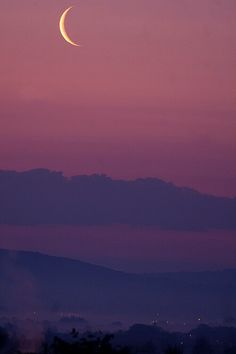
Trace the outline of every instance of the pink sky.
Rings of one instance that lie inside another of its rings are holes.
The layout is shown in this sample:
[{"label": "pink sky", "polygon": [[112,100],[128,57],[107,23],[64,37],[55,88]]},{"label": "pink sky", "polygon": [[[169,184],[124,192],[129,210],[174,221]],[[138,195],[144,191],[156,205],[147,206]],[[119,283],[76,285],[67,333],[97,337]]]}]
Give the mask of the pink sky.
[{"label": "pink sky", "polygon": [[81,42],[82,47],[76,48],[69,45],[61,38],[58,28],[59,15],[72,3],[64,0],[41,1],[37,0],[2,0],[0,18],[2,36],[1,41],[0,72],[0,168],[21,170],[36,167],[46,167],[64,171],[66,175],[84,173],[103,172],[115,177],[132,178],[143,176],[154,176],[216,194],[236,196],[236,168],[235,160],[236,138],[236,71],[235,67],[236,49],[236,4],[234,0],[201,0],[197,1],[181,0],[79,0],[68,16],[66,26],[73,40]]}]

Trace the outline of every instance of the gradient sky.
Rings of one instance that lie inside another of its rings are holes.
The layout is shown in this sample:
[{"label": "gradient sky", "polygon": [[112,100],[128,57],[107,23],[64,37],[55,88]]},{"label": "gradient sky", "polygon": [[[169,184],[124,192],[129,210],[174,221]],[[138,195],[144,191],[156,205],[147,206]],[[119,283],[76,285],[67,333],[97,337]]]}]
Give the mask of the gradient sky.
[{"label": "gradient sky", "polygon": [[[129,178],[144,176],[155,176],[183,185],[192,186],[200,190],[220,195],[236,196],[236,169],[235,165],[236,133],[236,67],[236,24],[235,20],[236,6],[235,0],[95,0],[68,1],[64,0],[2,0],[0,16],[1,29],[0,88],[0,168],[21,170],[37,167],[45,167],[64,171],[65,175],[100,172],[116,177]],[[82,48],[76,48],[67,44],[59,34],[58,23],[61,12],[70,5],[75,5],[67,18],[66,27],[73,40],[81,42]]]}]

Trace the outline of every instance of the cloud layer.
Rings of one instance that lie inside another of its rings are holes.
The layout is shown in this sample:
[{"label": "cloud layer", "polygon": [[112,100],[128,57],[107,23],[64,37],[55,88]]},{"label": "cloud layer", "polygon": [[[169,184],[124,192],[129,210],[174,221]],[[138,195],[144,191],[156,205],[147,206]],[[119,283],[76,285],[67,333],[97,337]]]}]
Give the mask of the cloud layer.
[{"label": "cloud layer", "polygon": [[220,198],[202,194],[187,188],[180,188],[155,178],[138,179],[133,181],[113,180],[105,175],[75,176],[68,178],[64,177],[62,173],[50,171],[45,169],[38,169],[25,172],[5,171],[0,172],[0,224],[25,225],[56,224],[73,225],[104,225],[121,224],[141,226],[157,226],[162,229],[179,230],[230,229],[235,229],[236,199]]}]

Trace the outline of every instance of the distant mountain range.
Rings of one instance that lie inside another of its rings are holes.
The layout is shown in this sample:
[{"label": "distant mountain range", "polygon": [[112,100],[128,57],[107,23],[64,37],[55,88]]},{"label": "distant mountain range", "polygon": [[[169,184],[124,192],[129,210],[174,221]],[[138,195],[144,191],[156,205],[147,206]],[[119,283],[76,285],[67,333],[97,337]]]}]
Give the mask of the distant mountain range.
[{"label": "distant mountain range", "polygon": [[113,180],[105,175],[77,176],[67,178],[60,172],[55,172],[44,169],[37,169],[24,172],[8,171],[0,171],[0,224],[23,225],[54,224],[77,225],[99,225],[126,224],[140,226],[156,226],[163,229],[182,230],[229,229],[236,229],[236,199],[211,196],[203,194],[188,188],[182,188],[155,178],[138,179],[133,181]]},{"label": "distant mountain range", "polygon": [[117,271],[75,260],[44,255],[39,253],[27,252],[16,252],[0,249],[0,311],[2,315],[9,313],[22,312],[32,313],[36,311],[54,313],[64,312],[79,313],[83,316],[90,314],[97,316],[110,316],[115,319],[146,320],[150,321],[156,318],[158,312],[162,318],[194,319],[201,318],[202,320],[210,319],[214,320],[236,315],[236,270],[230,270],[210,272],[188,273],[131,274]]}]

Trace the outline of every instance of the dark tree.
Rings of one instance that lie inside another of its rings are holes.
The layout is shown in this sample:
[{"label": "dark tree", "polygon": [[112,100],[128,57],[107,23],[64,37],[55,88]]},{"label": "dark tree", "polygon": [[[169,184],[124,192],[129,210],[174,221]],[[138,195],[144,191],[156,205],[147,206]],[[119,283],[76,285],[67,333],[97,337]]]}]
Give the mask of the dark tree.
[{"label": "dark tree", "polygon": [[166,348],[168,349],[165,351],[165,354],[183,354],[183,349],[179,347],[175,346],[173,347]]},{"label": "dark tree", "polygon": [[9,338],[7,333],[5,329],[1,328],[0,329],[0,352],[2,351],[7,344]]},{"label": "dark tree", "polygon": [[213,354],[213,351],[211,346],[207,340],[206,338],[198,338],[193,348],[193,354]]},{"label": "dark tree", "polygon": [[235,346],[225,349],[224,354],[236,354],[236,346]]},{"label": "dark tree", "polygon": [[[129,350],[124,347],[117,349],[113,348],[111,344],[111,340],[113,337],[113,335],[106,335],[102,337],[96,337],[93,335],[88,335],[88,337],[79,340],[68,342],[58,337],[54,337],[53,342],[49,349],[47,346],[47,351],[43,351],[43,352],[39,354],[129,354]],[[73,339],[75,338],[74,334],[78,335],[76,331],[71,332]]]}]

